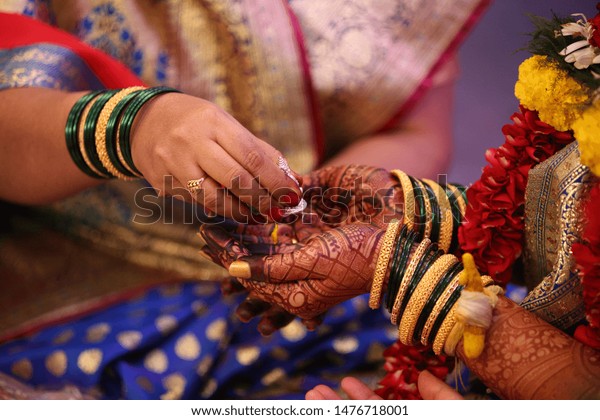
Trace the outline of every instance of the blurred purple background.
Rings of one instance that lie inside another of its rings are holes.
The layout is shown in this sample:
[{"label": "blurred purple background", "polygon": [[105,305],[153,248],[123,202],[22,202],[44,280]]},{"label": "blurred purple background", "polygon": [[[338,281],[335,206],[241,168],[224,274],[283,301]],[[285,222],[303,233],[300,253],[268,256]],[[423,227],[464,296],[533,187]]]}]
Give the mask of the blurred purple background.
[{"label": "blurred purple background", "polygon": [[449,181],[469,184],[478,179],[485,164],[484,153],[487,148],[500,146],[504,141],[501,128],[518,108],[518,103],[514,96],[513,91],[517,76],[518,65],[530,55],[526,51],[516,51],[525,46],[528,40],[527,34],[533,29],[527,14],[551,17],[553,11],[560,16],[566,16],[572,13],[584,13],[589,19],[596,14],[596,0],[496,0],[482,17],[459,51],[461,74],[457,85],[455,115],[455,150],[452,165],[449,172]]}]

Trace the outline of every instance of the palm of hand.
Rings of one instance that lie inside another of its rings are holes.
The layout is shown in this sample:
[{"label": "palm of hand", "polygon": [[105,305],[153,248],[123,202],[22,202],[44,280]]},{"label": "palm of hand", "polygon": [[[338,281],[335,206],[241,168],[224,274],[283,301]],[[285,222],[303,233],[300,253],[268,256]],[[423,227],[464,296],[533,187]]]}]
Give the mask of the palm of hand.
[{"label": "palm of hand", "polygon": [[213,255],[218,255],[220,263],[227,267],[235,260],[242,260],[250,263],[251,279],[238,279],[255,297],[277,305],[288,312],[306,319],[311,319],[323,313],[334,305],[369,291],[375,264],[375,260],[384,231],[372,225],[357,223],[331,229],[313,237],[305,243],[283,245],[288,252],[269,255],[258,255],[251,252],[256,244],[242,244],[218,227],[210,226],[202,228],[202,233]]},{"label": "palm of hand", "polygon": [[[249,293],[248,299],[237,309],[245,311],[246,320],[266,312],[260,324],[270,333],[294,318],[281,316],[282,309],[312,322],[313,326],[319,323],[317,316],[336,304],[369,290],[380,239],[387,224],[392,218],[402,218],[398,184],[385,170],[359,165],[348,165],[341,167],[328,167],[313,172],[304,178],[304,197],[309,204],[302,216],[292,216],[287,224],[278,225],[277,243],[273,239],[274,225],[231,225],[227,229],[232,236],[212,227],[205,227],[202,232],[208,246],[206,250],[214,261],[226,267],[239,258],[254,261],[253,275],[262,281],[240,280]],[[225,288],[236,289],[231,282],[226,283]]]}]

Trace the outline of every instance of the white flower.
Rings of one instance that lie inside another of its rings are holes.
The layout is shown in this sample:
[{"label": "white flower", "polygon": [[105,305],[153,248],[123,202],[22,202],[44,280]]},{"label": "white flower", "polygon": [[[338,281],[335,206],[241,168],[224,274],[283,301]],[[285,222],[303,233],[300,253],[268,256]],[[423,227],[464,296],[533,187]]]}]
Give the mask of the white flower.
[{"label": "white flower", "polygon": [[584,14],[573,14],[582,18],[576,21],[561,25],[561,30],[556,32],[555,36],[572,36],[575,38],[585,38],[585,39],[575,41],[559,52],[560,55],[565,56],[565,61],[569,63],[573,63],[577,69],[587,69],[590,65],[600,63],[600,49],[590,44],[590,40],[594,33],[595,29],[587,20]]}]

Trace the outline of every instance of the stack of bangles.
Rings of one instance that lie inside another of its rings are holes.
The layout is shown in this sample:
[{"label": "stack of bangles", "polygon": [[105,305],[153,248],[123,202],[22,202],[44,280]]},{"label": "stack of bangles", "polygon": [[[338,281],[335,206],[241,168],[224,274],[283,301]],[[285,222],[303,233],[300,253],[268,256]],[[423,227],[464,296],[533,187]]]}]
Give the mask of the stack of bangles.
[{"label": "stack of bangles", "polygon": [[67,148],[73,161],[81,171],[93,178],[116,178],[128,180],[143,177],[133,162],[130,145],[130,132],[136,115],[147,102],[158,95],[170,92],[179,92],[174,89],[166,87],[158,87],[148,88],[138,86],[117,90],[93,91],[80,98],[74,105],[69,114],[65,128],[65,135]]},{"label": "stack of bangles", "polygon": [[466,206],[465,187],[449,184],[441,185],[433,181],[415,179],[398,170],[391,172],[400,181],[404,197],[404,221],[394,219],[389,223],[380,248],[368,305],[374,310],[380,306],[384,287],[387,283],[384,305],[391,315],[391,322],[398,327],[399,340],[406,345],[431,344],[435,353],[454,355],[455,348],[464,333],[474,332],[476,343],[465,343],[466,357],[477,357],[483,349],[485,332],[491,323],[491,314],[501,288],[492,285],[492,279],[488,276],[479,276],[471,255],[465,254],[462,262],[452,253],[457,251],[457,234]]}]

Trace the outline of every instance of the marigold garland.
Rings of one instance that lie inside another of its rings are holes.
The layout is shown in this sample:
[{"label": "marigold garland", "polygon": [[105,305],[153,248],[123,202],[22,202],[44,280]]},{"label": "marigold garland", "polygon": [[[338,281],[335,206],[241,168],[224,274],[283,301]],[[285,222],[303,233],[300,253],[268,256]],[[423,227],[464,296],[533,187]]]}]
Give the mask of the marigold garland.
[{"label": "marigold garland", "polygon": [[541,120],[561,131],[570,130],[574,121],[580,118],[585,108],[590,105],[590,89],[569,76],[567,72],[559,68],[556,63],[544,56],[535,55],[522,63],[519,67],[519,76],[515,88],[515,94],[521,105],[529,109],[538,111]]},{"label": "marigold garland", "polygon": [[590,169],[596,176],[600,176],[600,102],[596,102],[594,105],[585,110],[581,118],[574,122],[572,127],[575,137],[579,144],[579,148],[581,155],[581,162],[590,168]]}]

